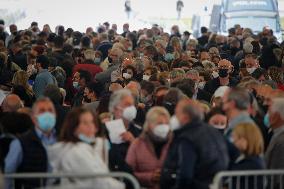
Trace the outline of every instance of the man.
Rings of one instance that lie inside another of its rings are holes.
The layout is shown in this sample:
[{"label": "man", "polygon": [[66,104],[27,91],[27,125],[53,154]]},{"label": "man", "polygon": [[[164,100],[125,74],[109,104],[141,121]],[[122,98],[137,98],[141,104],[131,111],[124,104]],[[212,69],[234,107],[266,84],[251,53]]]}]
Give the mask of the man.
[{"label": "man", "polygon": [[129,146],[135,139],[137,137],[141,134],[142,128],[139,126],[133,123],[137,113],[137,110],[135,106],[135,101],[133,97],[131,92],[127,89],[123,89],[116,91],[111,95],[109,105],[109,111],[113,116],[115,120],[122,119],[122,120],[127,131],[122,134],[121,137],[124,142],[120,144],[111,143],[111,148],[109,153],[109,157],[110,169],[114,171],[122,171],[131,172],[130,167],[125,163],[125,159],[127,151]]},{"label": "man", "polygon": [[284,153],[284,102],[284,98],[276,98],[272,100],[272,103],[269,109],[269,118],[270,126],[273,131],[273,135],[265,154],[265,158],[266,164],[268,169],[284,169],[284,159],[283,161]]},{"label": "man", "polygon": [[26,54],[23,53],[21,44],[18,42],[11,44],[11,52],[13,52],[9,55],[11,55],[10,60],[16,64],[23,70],[27,70],[27,58]]},{"label": "man", "polygon": [[84,90],[88,83],[92,81],[92,77],[91,73],[85,70],[80,70],[76,72],[73,77],[73,86],[77,92],[74,97],[73,100],[72,106],[75,107],[82,105],[82,102],[84,94]]},{"label": "man", "polygon": [[188,41],[190,38],[191,33],[187,31],[184,31],[183,33],[182,40],[182,44],[183,50],[186,50],[186,46]]},{"label": "man", "polygon": [[65,117],[70,110],[70,107],[66,106],[63,106],[63,97],[60,91],[60,88],[55,85],[49,85],[45,88],[43,96],[44,94],[44,96],[49,98],[53,103],[56,111],[56,123],[55,127],[57,134],[60,134],[61,129],[64,121]]},{"label": "man", "polygon": [[52,53],[51,52],[50,56],[56,58],[58,63],[58,66],[60,66],[64,68],[64,64],[63,62],[68,59],[69,60],[73,59],[72,58],[72,57],[68,55],[63,51],[64,43],[64,38],[61,36],[55,36],[53,40],[51,41],[53,42]]},{"label": "man", "polygon": [[[51,101],[47,98],[37,99],[32,109],[32,119],[35,127],[25,134],[16,139],[11,142],[10,149],[5,160],[5,174],[17,173],[38,172],[46,172],[52,170],[49,164],[46,150],[46,146],[54,144],[56,141],[55,132],[54,128],[56,119],[55,113],[55,109]],[[15,181],[15,188],[36,188],[40,186],[40,180],[36,179],[19,179]],[[12,188],[12,183],[7,181],[6,188]]]},{"label": "man", "polygon": [[112,43],[109,42],[108,34],[106,33],[103,33],[99,34],[99,39],[100,43],[98,47],[97,46],[96,50],[101,52],[102,54],[103,61],[108,55],[109,48],[110,50],[112,47]]},{"label": "man", "polygon": [[103,85],[97,82],[91,82],[85,87],[84,91],[84,95],[82,103],[84,106],[85,107],[93,111],[94,112],[96,112],[97,107],[98,107],[100,102],[99,99],[101,94],[103,90]]},{"label": "man", "polygon": [[[97,74],[95,78],[100,82],[102,83],[106,83],[111,81],[111,76],[112,72],[118,69],[121,63],[121,60],[120,60],[123,54],[123,51],[121,49],[117,48],[112,48],[109,53],[108,60],[106,61],[110,64],[106,70]],[[103,62],[102,64],[104,64]]]},{"label": "man", "polygon": [[181,18],[181,13],[182,9],[184,6],[184,5],[183,1],[179,0],[178,0],[176,5],[176,9],[178,14],[178,18],[177,16],[178,20]]},{"label": "man", "polygon": [[223,109],[225,112],[228,118],[228,127],[226,132],[226,136],[230,139],[232,131],[238,124],[243,123],[249,123],[256,124],[250,116],[248,110],[250,106],[250,96],[247,90],[243,88],[234,88],[226,90],[226,91],[223,97]]},{"label": "man", "polygon": [[203,26],[202,28],[201,26],[201,37],[198,38],[197,41],[198,39],[198,44],[202,46],[202,47],[206,45],[208,42],[209,37],[208,36],[208,29],[207,28]]},{"label": "man", "polygon": [[194,85],[195,86],[189,87],[191,88],[193,87],[194,91],[193,90],[193,94],[191,98],[197,100],[195,99],[200,100],[201,100],[205,101],[210,102],[210,94],[209,94],[205,91],[202,89],[198,88],[198,85],[200,81],[199,72],[197,70],[191,69],[193,70],[189,70],[186,74],[186,78],[190,79],[190,80],[194,81]]},{"label": "man", "polygon": [[126,22],[123,26],[123,33],[120,35],[123,36],[125,38],[127,34],[127,33],[131,32],[129,30],[129,24],[127,23]]},{"label": "man", "polygon": [[85,60],[81,63],[76,64],[73,68],[73,73],[75,73],[79,70],[85,70],[91,73],[92,75],[92,77],[94,77],[99,73],[103,71],[101,67],[98,64],[97,66],[94,60],[95,60],[96,52],[94,50],[90,49],[84,51]]},{"label": "man", "polygon": [[1,107],[3,112],[15,112],[19,109],[23,107],[23,103],[19,97],[20,96],[18,96],[14,94],[9,94],[11,95],[7,95],[3,101]]},{"label": "man", "polygon": [[5,44],[7,48],[10,48],[11,44],[11,43],[18,33],[17,26],[15,24],[11,24],[9,27],[11,35],[9,35],[6,39]]},{"label": "man", "polygon": [[50,84],[57,85],[57,82],[55,77],[48,71],[49,64],[49,60],[45,55],[41,55],[37,57],[36,62],[36,66],[38,73],[35,79],[34,85],[33,88],[36,98],[38,98],[41,96],[42,96],[46,86]]},{"label": "man", "polygon": [[259,64],[257,59],[257,55],[253,53],[248,53],[244,55],[246,56],[245,57],[244,61],[246,68],[247,72],[251,75],[253,74],[255,70],[259,67]]},{"label": "man", "polygon": [[212,96],[217,89],[221,86],[227,86],[231,87],[236,86],[237,82],[238,81],[233,78],[230,78],[230,74],[233,70],[233,67],[230,61],[223,59],[224,60],[220,60],[218,64],[218,77],[208,81],[205,85],[204,88],[204,90],[210,94]]},{"label": "man", "polygon": [[216,130],[202,121],[203,116],[201,108],[197,102],[189,99],[183,99],[178,102],[175,111],[175,115],[179,123],[178,127],[174,132],[174,137],[170,146],[169,151],[162,170],[160,184],[162,189],[182,189],[186,188],[195,189],[208,189],[210,184],[215,174],[228,168],[229,159],[225,141],[221,134]]},{"label": "man", "polygon": [[206,50],[201,50],[199,56],[199,60],[201,64],[202,62],[207,60],[208,61],[212,60],[211,59],[209,52]]}]

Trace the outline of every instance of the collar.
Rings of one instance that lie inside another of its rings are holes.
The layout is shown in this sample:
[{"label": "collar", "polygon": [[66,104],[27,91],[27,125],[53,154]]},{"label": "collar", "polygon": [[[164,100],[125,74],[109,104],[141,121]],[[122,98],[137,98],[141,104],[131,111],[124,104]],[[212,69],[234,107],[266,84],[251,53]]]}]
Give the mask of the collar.
[{"label": "collar", "polygon": [[51,135],[48,137],[42,132],[44,131],[39,130],[41,129],[35,128],[36,135],[40,138],[39,139],[45,138],[50,138],[56,136],[56,131],[57,130],[53,129],[52,128]]},{"label": "collar", "polygon": [[278,128],[273,130],[273,138],[275,138],[280,135],[280,134],[284,132],[284,125]]},{"label": "collar", "polygon": [[37,73],[49,72],[48,71],[48,69],[42,69],[42,70]]}]

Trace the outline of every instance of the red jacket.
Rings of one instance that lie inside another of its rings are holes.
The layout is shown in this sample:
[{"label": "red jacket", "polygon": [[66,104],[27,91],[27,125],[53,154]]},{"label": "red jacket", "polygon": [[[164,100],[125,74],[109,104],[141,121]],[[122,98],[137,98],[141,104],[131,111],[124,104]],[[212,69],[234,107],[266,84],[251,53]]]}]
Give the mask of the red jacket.
[{"label": "red jacket", "polygon": [[154,148],[152,144],[149,140],[147,136],[143,136],[143,133],[142,136],[136,139],[130,146],[126,157],[126,161],[128,164],[133,170],[134,174],[140,183],[143,187],[147,187],[147,189],[159,189],[159,183],[153,183],[152,179],[153,173],[157,170],[161,170],[163,164],[166,157],[169,146],[169,142],[166,144],[164,146],[161,153],[160,159],[157,158]]},{"label": "red jacket", "polygon": [[92,74],[93,78],[94,78],[96,74],[101,72],[103,71],[101,67],[97,65],[93,64],[78,64],[74,66],[73,70],[73,74],[79,70],[84,70],[88,71]]}]

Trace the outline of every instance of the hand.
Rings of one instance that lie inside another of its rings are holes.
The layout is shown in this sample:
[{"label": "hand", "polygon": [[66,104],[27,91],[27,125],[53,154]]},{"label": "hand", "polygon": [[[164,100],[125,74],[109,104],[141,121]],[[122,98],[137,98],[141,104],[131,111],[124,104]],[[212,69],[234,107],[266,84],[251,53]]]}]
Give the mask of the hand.
[{"label": "hand", "polygon": [[138,103],[138,107],[142,109],[146,108],[145,107],[145,104],[143,103]]},{"label": "hand", "polygon": [[132,142],[136,139],[135,138],[132,134],[132,132],[131,134],[128,130],[127,132],[125,132],[120,135],[122,139],[123,140],[127,142]]},{"label": "hand", "polygon": [[152,181],[157,183],[158,182],[160,181],[161,171],[162,170],[156,170],[155,172],[154,170],[152,177]]}]

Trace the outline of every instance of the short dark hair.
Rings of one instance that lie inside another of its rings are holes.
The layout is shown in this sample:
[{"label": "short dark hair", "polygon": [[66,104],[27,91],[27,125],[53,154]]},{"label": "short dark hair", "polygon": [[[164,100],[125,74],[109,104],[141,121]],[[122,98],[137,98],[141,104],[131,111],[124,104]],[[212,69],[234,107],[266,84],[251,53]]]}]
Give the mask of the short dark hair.
[{"label": "short dark hair", "polygon": [[224,111],[223,112],[222,108],[218,107],[215,107],[211,109],[209,113],[205,116],[205,121],[208,122],[211,118],[212,117],[217,114],[226,115]]},{"label": "short dark hair", "polygon": [[79,70],[78,72],[80,76],[80,79],[85,79],[85,82],[88,83],[92,80],[92,76],[90,72],[85,70]]},{"label": "short dark hair", "polygon": [[2,19],[0,19],[0,24],[5,25],[5,21]]},{"label": "short dark hair", "polygon": [[195,82],[191,79],[184,79],[182,80],[179,82],[178,83],[176,86],[179,90],[180,89],[187,97],[192,98],[193,95],[195,90]]},{"label": "short dark hair", "polygon": [[63,48],[64,42],[64,38],[61,36],[56,36],[53,41],[54,42],[54,46],[57,48]]},{"label": "short dark hair", "polygon": [[205,26],[201,27],[201,33],[203,34],[208,32],[208,31],[207,27],[203,27]]},{"label": "short dark hair", "polygon": [[235,103],[235,107],[240,110],[247,110],[251,103],[250,102],[250,95],[248,91],[244,88],[236,87],[230,89],[228,95],[228,100],[234,101]]},{"label": "short dark hair", "polygon": [[91,41],[89,37],[87,36],[83,36],[81,39],[81,43],[83,47],[90,47]]},{"label": "short dark hair", "polygon": [[54,40],[56,36],[56,34],[54,33],[50,33],[48,36],[47,41],[50,42],[54,42]]},{"label": "short dark hair", "polygon": [[70,111],[66,116],[60,135],[59,140],[65,142],[71,142],[75,143],[80,141],[78,137],[76,136],[75,135],[76,130],[79,126],[80,122],[80,118],[82,114],[89,113],[90,113],[93,115],[94,119],[94,124],[97,126],[95,119],[95,115],[91,112],[93,111],[80,107],[79,108],[75,108]]},{"label": "short dark hair", "polygon": [[39,63],[43,69],[48,69],[50,61],[49,63],[49,61],[48,57],[44,55],[39,55],[36,60],[36,63]]},{"label": "short dark hair", "polygon": [[147,81],[142,81],[141,84],[141,89],[142,89],[146,91],[147,91],[148,94],[152,94],[153,93],[155,89],[155,85],[151,82]]},{"label": "short dark hair", "polygon": [[38,26],[38,23],[34,21],[31,23],[31,27],[36,26]]},{"label": "short dark hair", "polygon": [[99,98],[104,89],[104,87],[101,83],[97,82],[91,82],[87,84],[86,89],[87,87],[90,91],[95,93],[97,98]]},{"label": "short dark hair", "polygon": [[50,85],[52,84],[48,85],[47,85],[45,89],[43,94],[44,96],[49,98],[53,103],[54,104],[62,104],[63,97],[62,96],[60,92],[59,86],[58,88],[56,85]]}]

